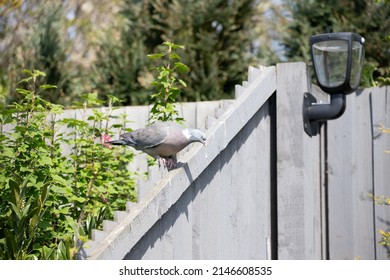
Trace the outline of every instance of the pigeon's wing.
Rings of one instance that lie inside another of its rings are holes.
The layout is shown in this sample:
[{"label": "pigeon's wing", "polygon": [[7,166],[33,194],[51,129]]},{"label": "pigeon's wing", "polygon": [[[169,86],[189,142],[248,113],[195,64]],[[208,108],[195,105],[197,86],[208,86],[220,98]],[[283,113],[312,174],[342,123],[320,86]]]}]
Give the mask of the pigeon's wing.
[{"label": "pigeon's wing", "polygon": [[143,150],[151,148],[156,146],[164,142],[168,135],[169,130],[167,124],[163,123],[156,123],[142,129],[138,129],[132,132],[126,133],[121,135],[120,138],[126,141],[130,145],[139,150]]}]

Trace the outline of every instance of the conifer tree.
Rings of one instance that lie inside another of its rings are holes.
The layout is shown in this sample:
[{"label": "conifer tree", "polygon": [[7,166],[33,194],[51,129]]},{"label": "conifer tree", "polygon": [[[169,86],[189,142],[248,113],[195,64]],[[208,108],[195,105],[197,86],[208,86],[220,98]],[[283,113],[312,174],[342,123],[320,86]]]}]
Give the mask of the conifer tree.
[{"label": "conifer tree", "polygon": [[39,5],[39,1],[26,1],[26,3],[9,7],[8,15],[3,18],[2,36],[4,37],[4,42],[0,46],[3,55],[0,58],[0,63],[1,69],[0,74],[2,78],[0,84],[0,95],[4,96],[2,102],[9,103],[17,101],[21,98],[15,90],[15,88],[24,86],[16,83],[23,77],[23,69],[37,69],[48,74],[41,83],[57,85],[57,88],[51,90],[43,96],[49,101],[56,102],[65,103],[65,94],[68,90],[70,82],[71,69],[66,65],[68,49],[66,31],[64,27],[64,7],[62,2],[57,1],[43,5]]},{"label": "conifer tree", "polygon": [[117,30],[113,30],[100,46],[94,79],[95,86],[102,95],[111,94],[123,99],[125,104],[141,104],[147,102],[152,89],[149,84],[152,79],[150,69],[152,62],[147,59],[147,54],[158,53],[158,47],[165,41],[169,41],[186,47],[180,54],[182,61],[190,67],[190,72],[184,79],[187,86],[180,100],[185,101],[216,99],[233,97],[234,85],[246,80],[246,72],[249,65],[258,63],[259,59],[264,53],[253,50],[263,48],[253,46],[259,35],[256,21],[259,1],[253,0],[230,1],[226,0],[149,0],[143,1],[125,0],[120,13],[123,18],[123,26],[120,30],[120,35],[116,34]]},{"label": "conifer tree", "polygon": [[66,67],[67,43],[62,33],[63,31],[64,10],[62,5],[56,5],[48,4],[41,12],[40,16],[42,16],[43,20],[38,22],[34,31],[31,44],[32,45],[35,56],[34,58],[26,57],[25,68],[30,69],[38,69],[46,73],[47,73],[43,83],[56,85],[56,88],[51,90],[43,95],[42,97],[51,102],[64,102],[65,92],[69,93],[70,77],[70,69]]}]

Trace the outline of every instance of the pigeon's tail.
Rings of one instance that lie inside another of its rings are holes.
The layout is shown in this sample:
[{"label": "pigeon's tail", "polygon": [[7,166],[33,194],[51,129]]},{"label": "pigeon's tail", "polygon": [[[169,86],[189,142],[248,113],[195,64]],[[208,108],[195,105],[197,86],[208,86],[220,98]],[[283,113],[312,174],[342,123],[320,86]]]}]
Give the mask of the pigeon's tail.
[{"label": "pigeon's tail", "polygon": [[117,140],[114,140],[106,142],[105,142],[106,144],[119,145],[126,145],[128,144],[125,140],[121,139]]}]

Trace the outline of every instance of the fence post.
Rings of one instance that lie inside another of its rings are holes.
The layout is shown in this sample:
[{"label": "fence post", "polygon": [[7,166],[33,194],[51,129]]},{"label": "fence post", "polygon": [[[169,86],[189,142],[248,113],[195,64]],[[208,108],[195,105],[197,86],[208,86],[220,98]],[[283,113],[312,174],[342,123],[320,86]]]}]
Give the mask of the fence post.
[{"label": "fence post", "polygon": [[306,134],[303,127],[302,105],[304,92],[310,91],[310,81],[308,77],[305,63],[298,63],[285,63],[277,65],[277,90],[276,95],[277,101],[277,205],[278,259],[321,259],[322,255],[321,224],[321,160],[320,156],[321,140],[320,135],[311,137]]}]

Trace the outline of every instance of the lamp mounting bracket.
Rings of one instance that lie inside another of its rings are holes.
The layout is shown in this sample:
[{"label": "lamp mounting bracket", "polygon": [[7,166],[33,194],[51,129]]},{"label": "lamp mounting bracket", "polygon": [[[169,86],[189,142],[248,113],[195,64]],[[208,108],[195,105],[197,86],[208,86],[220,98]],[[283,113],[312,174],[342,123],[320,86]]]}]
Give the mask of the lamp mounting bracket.
[{"label": "lamp mounting bracket", "polygon": [[315,136],[318,132],[319,126],[319,122],[335,119],[339,117],[344,113],[346,106],[346,98],[344,94],[334,94],[330,95],[330,103],[316,103],[317,101],[315,97],[311,93],[305,92],[303,100],[303,115],[304,129],[306,133],[310,136]]}]

